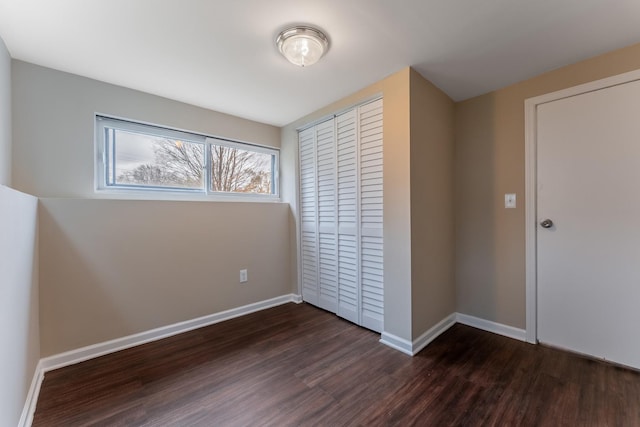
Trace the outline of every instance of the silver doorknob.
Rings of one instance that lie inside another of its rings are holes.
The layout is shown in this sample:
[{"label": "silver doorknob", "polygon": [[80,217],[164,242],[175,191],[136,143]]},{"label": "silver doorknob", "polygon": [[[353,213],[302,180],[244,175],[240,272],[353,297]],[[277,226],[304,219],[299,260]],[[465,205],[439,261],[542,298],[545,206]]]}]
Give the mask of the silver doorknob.
[{"label": "silver doorknob", "polygon": [[540,224],[540,226],[546,229],[551,228],[553,225],[553,221],[549,219],[544,219]]}]

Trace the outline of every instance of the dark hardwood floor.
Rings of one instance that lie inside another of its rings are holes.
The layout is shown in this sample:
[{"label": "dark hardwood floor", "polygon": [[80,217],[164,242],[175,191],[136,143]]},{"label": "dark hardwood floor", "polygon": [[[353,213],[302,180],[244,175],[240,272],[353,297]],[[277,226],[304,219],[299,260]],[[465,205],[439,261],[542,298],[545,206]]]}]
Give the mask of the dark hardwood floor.
[{"label": "dark hardwood floor", "polygon": [[293,426],[306,425],[339,426],[345,425],[502,426],[640,426],[640,373],[616,367],[541,346],[530,345],[458,324],[451,328],[415,357],[411,358],[379,343],[379,335],[356,326],[306,304],[288,304],[46,373],[35,414],[33,426]]}]

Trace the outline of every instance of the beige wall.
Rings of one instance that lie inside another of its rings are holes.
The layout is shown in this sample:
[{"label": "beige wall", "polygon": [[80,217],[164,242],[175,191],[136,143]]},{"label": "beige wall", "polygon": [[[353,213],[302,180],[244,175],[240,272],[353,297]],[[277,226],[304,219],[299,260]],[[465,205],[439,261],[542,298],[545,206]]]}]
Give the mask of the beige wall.
[{"label": "beige wall", "polygon": [[11,164],[12,135],[11,124],[12,119],[11,108],[11,59],[2,39],[0,37],[0,185],[11,186],[11,173],[12,169]]},{"label": "beige wall", "polygon": [[[283,203],[96,200],[105,196],[94,193],[94,113],[100,113],[276,147],[280,146],[280,129],[132,90],[18,61],[13,61],[13,183],[18,188],[42,198],[40,217],[43,240],[40,248],[41,280],[41,340],[43,357],[185,320],[291,293],[289,249],[288,208]],[[238,280],[240,268],[248,268],[249,284],[240,285]]]},{"label": "beige wall", "polygon": [[[297,156],[297,128],[359,103],[376,95],[383,95],[384,147],[384,252],[385,318],[384,331],[411,341],[411,266],[410,191],[409,112],[410,103],[409,92],[410,69],[406,68],[381,81],[286,126],[282,131],[282,156],[295,160]],[[295,217],[297,210],[296,188],[297,176],[297,159],[296,163],[291,162],[283,163],[282,180],[290,182],[283,190],[283,198],[290,203],[292,211],[290,229],[295,237]],[[296,237],[292,242],[292,268],[291,277],[298,282],[297,267]]]},{"label": "beige wall", "polygon": [[[68,199],[43,198],[40,210],[40,260],[42,357],[46,356],[276,297],[289,294],[289,255],[287,205],[279,203],[229,203]],[[240,268],[248,268],[249,282],[239,284]]]},{"label": "beige wall", "polygon": [[410,100],[411,140],[410,159],[411,169],[411,271],[412,293],[411,303],[413,339],[417,338],[443,319],[456,311],[454,264],[453,178],[454,154],[454,103],[449,97],[415,71],[411,69],[411,96]]},{"label": "beige wall", "polygon": [[[494,92],[456,104],[456,143],[455,166],[456,188],[455,195],[456,217],[456,279],[458,311],[474,316],[520,328],[525,328],[525,261],[524,186],[524,99],[536,96],[640,68],[640,44],[618,50],[556,70]],[[504,193],[517,193],[517,209],[504,209]]]},{"label": "beige wall", "polygon": [[[9,72],[7,50],[0,48],[0,87],[12,87],[0,98],[0,119],[13,125],[13,145],[10,126],[3,124],[0,136],[0,183],[11,181],[16,188],[44,198],[40,215],[44,237],[41,246],[42,356],[48,355],[280,295],[297,290],[296,232],[297,128],[378,94],[384,97],[385,227],[385,331],[410,341],[450,312],[453,295],[459,312],[521,328],[525,325],[524,223],[524,99],[601,78],[640,68],[640,44],[563,68],[489,94],[455,104],[455,153],[446,142],[451,137],[450,100],[408,68],[281,129],[15,60]],[[95,200],[93,176],[93,116],[96,112],[277,147],[282,144],[282,189],[284,204],[225,203]],[[454,155],[455,289],[445,285],[452,275],[446,261],[453,251],[448,235],[451,229],[451,185],[447,158]],[[518,209],[503,210],[503,194],[517,192]],[[236,279],[240,267],[249,267],[250,285],[240,286]],[[202,263],[192,265],[194,257]]]},{"label": "beige wall", "polygon": [[0,349],[0,425],[5,426],[17,426],[40,355],[38,301],[38,249],[37,210],[38,202],[36,198],[0,185]]},{"label": "beige wall", "polygon": [[67,197],[90,198],[97,197],[94,190],[94,114],[99,113],[146,122],[238,140],[276,147],[280,145],[280,128],[247,120],[102,82],[14,60],[13,65],[13,183],[16,189],[41,197]]}]

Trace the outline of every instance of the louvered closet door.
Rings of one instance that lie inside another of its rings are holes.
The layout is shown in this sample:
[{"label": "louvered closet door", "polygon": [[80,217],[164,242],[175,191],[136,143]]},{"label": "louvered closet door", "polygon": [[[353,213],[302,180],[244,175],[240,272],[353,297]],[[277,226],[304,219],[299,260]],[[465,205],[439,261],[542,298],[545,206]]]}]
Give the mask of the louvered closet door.
[{"label": "louvered closet door", "polygon": [[318,252],[316,230],[317,232],[317,199],[316,189],[317,185],[316,174],[316,135],[315,128],[310,128],[299,133],[300,179],[300,210],[301,232],[301,265],[302,295],[304,300],[318,306]]},{"label": "louvered closet door", "polygon": [[358,110],[358,122],[360,166],[360,249],[361,273],[361,325],[379,332],[383,330],[384,308],[383,267],[383,109],[382,99],[362,106]]},{"label": "louvered closet door", "polygon": [[356,111],[353,110],[336,117],[337,175],[338,232],[338,306],[337,315],[355,323],[360,324],[360,287],[358,237],[358,225],[357,200],[358,196],[357,165],[357,140]]},{"label": "louvered closet door", "polygon": [[336,176],[335,123],[333,119],[316,126],[317,156],[318,232],[318,255],[319,267],[318,286],[319,293],[318,306],[324,309],[336,313],[338,304],[338,277],[336,207]]},{"label": "louvered closet door", "polygon": [[383,328],[384,303],[383,280],[383,204],[382,99],[353,109],[330,120],[300,132],[300,180],[301,262],[303,299],[355,323],[380,332]]}]

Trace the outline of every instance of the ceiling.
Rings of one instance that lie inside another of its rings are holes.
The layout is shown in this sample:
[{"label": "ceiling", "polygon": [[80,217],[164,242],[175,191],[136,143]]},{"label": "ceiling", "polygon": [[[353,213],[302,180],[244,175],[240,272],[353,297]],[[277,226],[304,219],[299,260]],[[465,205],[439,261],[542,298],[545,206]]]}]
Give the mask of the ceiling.
[{"label": "ceiling", "polygon": [[[297,0],[0,0],[0,32],[13,58],[135,89],[246,118],[281,126],[381,79],[407,66],[411,66],[457,101],[488,92],[574,62],[640,41],[640,0]],[[318,64],[307,68],[296,68],[279,55],[274,40],[280,30],[296,22],[313,24],[326,31],[331,41],[330,51]]]}]

